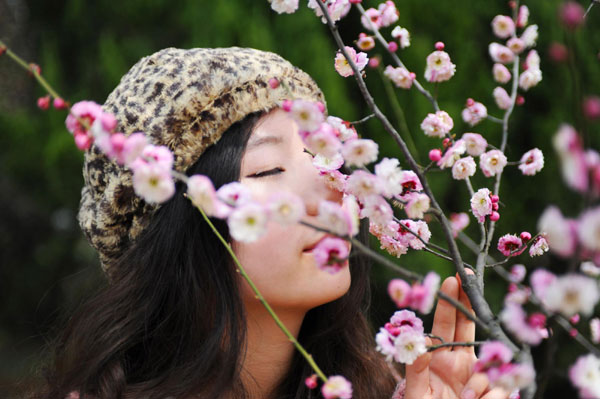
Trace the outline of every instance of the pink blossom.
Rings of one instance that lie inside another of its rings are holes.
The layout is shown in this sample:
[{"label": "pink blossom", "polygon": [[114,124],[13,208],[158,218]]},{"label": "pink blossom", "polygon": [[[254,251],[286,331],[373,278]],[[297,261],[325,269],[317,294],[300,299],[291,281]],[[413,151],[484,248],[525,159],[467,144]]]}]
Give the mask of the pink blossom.
[{"label": "pink blossom", "polygon": [[141,155],[128,166],[135,171],[138,167],[145,166],[149,164],[156,165],[166,171],[170,171],[173,165],[174,158],[172,153],[167,147],[163,146],[146,145],[142,151]]},{"label": "pink blossom", "polygon": [[536,345],[540,344],[542,340],[548,337],[548,332],[545,327],[545,317],[542,313],[533,314],[528,319],[526,312],[519,304],[512,302],[507,302],[499,315],[499,318],[506,328],[522,342],[532,345]]},{"label": "pink blossom", "polygon": [[469,217],[467,213],[463,212],[459,213],[450,213],[450,223],[452,231],[453,237],[457,237],[460,232],[466,228],[469,224]]},{"label": "pink blossom", "polygon": [[409,197],[408,203],[405,206],[405,211],[408,217],[412,219],[421,219],[424,217],[424,213],[429,209],[430,205],[430,201],[429,197],[425,194],[419,193],[412,193]]},{"label": "pink blossom", "polygon": [[580,268],[581,272],[587,275],[592,277],[596,277],[600,276],[600,267],[599,267],[593,263],[595,262],[587,261],[581,263]]},{"label": "pink blossom", "polygon": [[347,122],[338,117],[332,116],[327,116],[327,123],[331,125],[337,133],[338,138],[343,142],[349,140],[357,138],[357,133],[354,127]]},{"label": "pink blossom", "polygon": [[[335,69],[342,77],[347,77],[355,74],[351,67],[350,64],[344,56],[342,52],[338,51],[335,58]],[[362,71],[368,62],[368,58],[365,52],[361,52],[357,54],[355,50],[351,47],[345,45],[345,50],[349,57],[355,64],[358,70],[358,71]]]},{"label": "pink blossom", "polygon": [[525,47],[529,48],[535,45],[538,38],[538,26],[536,25],[531,25],[525,29],[520,37],[520,38],[523,42],[525,45]]},{"label": "pink blossom", "polygon": [[321,170],[319,175],[323,176],[328,186],[333,189],[341,192],[345,191],[346,184],[346,180],[347,176],[337,170],[331,170],[327,171],[325,170]]},{"label": "pink blossom", "polygon": [[359,218],[360,211],[360,207],[356,198],[352,195],[344,193],[342,201],[342,208],[348,215],[350,219],[350,235],[353,236],[357,235],[359,233],[360,217]]},{"label": "pink blossom", "polygon": [[380,15],[380,27],[386,27],[391,25],[397,21],[399,16],[399,13],[393,1],[388,0],[378,6],[378,10]]},{"label": "pink blossom", "polygon": [[490,386],[495,387],[499,387],[509,392],[530,386],[535,379],[535,371],[532,365],[528,363],[520,364],[511,363],[502,366],[496,369],[489,370],[487,374],[490,381]]},{"label": "pink blossom", "polygon": [[218,189],[216,193],[218,198],[226,204],[232,207],[238,207],[247,203],[251,202],[252,197],[250,192],[248,188],[239,182],[232,182],[223,185]]},{"label": "pink blossom", "polygon": [[381,353],[385,356],[387,361],[391,361],[394,357],[396,350],[394,344],[395,340],[395,336],[391,335],[388,330],[384,328],[380,328],[379,332],[375,335],[376,346],[376,350]]},{"label": "pink blossom", "polygon": [[227,222],[231,237],[238,241],[247,243],[256,241],[266,233],[267,227],[267,210],[261,205],[254,202],[246,202],[235,208],[228,217]]},{"label": "pink blossom", "polygon": [[360,33],[359,36],[358,40],[356,41],[356,45],[360,50],[367,51],[373,49],[375,46],[375,41],[373,37],[368,35],[364,33]]},{"label": "pink blossom", "polygon": [[149,203],[162,203],[171,198],[175,191],[175,184],[169,172],[159,164],[153,163],[141,163],[134,169],[133,178],[133,186],[135,193]]},{"label": "pink blossom", "polygon": [[538,230],[545,232],[546,238],[551,251],[563,257],[569,257],[574,254],[577,244],[577,234],[574,222],[564,217],[559,209],[554,206],[549,206],[542,214],[538,222]]},{"label": "pink blossom", "polygon": [[203,175],[194,175],[189,178],[187,184],[187,194],[194,205],[201,208],[207,215],[221,218],[226,217],[230,211],[229,207],[220,201],[217,197],[216,192],[211,180],[207,177]]},{"label": "pink blossom", "polygon": [[429,272],[425,277],[422,284],[418,283],[414,284],[411,289],[410,302],[409,306],[423,314],[427,314],[431,312],[435,301],[435,297],[439,289],[440,283],[440,276],[434,272]]},{"label": "pink blossom", "polygon": [[399,42],[401,48],[403,49],[409,46],[410,46],[410,34],[408,30],[399,26],[397,26],[391,31],[391,36]]},{"label": "pink blossom", "polygon": [[497,37],[505,39],[515,34],[515,25],[513,19],[507,16],[501,15],[497,15],[492,21],[492,28],[494,33]]},{"label": "pink blossom", "polygon": [[382,194],[388,198],[390,198],[401,194],[403,190],[402,183],[401,184],[403,175],[402,171],[399,167],[399,161],[395,158],[383,158],[379,163],[375,165],[375,173],[381,182],[382,184]]},{"label": "pink blossom", "polygon": [[280,14],[285,13],[294,13],[298,8],[298,0],[269,0],[271,4],[271,8],[276,12]]},{"label": "pink blossom", "polygon": [[[427,224],[427,223],[421,220],[414,221],[410,220],[410,225],[408,224],[408,220],[402,220],[403,224],[407,227],[410,228],[412,232],[416,233],[416,237],[411,233],[406,232],[403,236],[411,248],[417,250],[421,250],[425,247],[425,243],[428,243],[431,236],[431,233]],[[404,230],[402,227],[398,230]]]},{"label": "pink blossom", "polygon": [[581,244],[587,249],[591,251],[600,251],[600,206],[590,209],[581,214],[579,218],[578,231],[578,235],[581,241]]},{"label": "pink blossom", "polygon": [[143,153],[144,149],[148,144],[148,140],[146,136],[142,133],[133,133],[127,137],[122,147],[122,151],[118,151],[118,146],[113,145],[113,149],[115,150],[115,154],[119,163],[124,165],[129,166]]},{"label": "pink blossom", "polygon": [[471,126],[473,126],[477,124],[486,118],[487,118],[487,109],[482,103],[470,100],[472,101],[467,101],[467,106],[462,112],[462,116],[463,120]]},{"label": "pink blossom", "polygon": [[363,204],[363,207],[360,213],[362,217],[368,217],[370,221],[376,224],[381,225],[385,225],[393,219],[393,211],[390,205],[382,196],[378,195],[373,195],[366,198]]},{"label": "pink blossom", "polygon": [[500,109],[505,110],[509,109],[512,104],[512,100],[510,96],[504,88],[500,87],[496,87],[493,91],[493,96],[495,101],[497,105]]},{"label": "pink blossom", "polygon": [[437,50],[428,55],[426,60],[425,79],[430,82],[441,82],[449,80],[455,73],[456,69],[456,65],[452,63],[449,54],[443,51]]},{"label": "pink blossom", "polygon": [[369,30],[374,31],[378,29],[382,26],[382,21],[381,14],[379,10],[372,8],[370,8],[365,11],[365,14],[361,18],[362,26]]},{"label": "pink blossom", "polygon": [[474,156],[479,156],[484,153],[486,149],[488,144],[485,138],[483,138],[480,134],[474,133],[464,133],[461,138],[465,143],[466,147],[466,151],[469,155]]},{"label": "pink blossom", "polygon": [[348,211],[344,209],[341,205],[335,202],[323,200],[319,203],[318,220],[322,226],[327,226],[327,229],[336,234],[341,236],[345,236],[350,234],[352,230],[352,223],[351,216]]},{"label": "pink blossom", "polygon": [[413,330],[405,332],[397,336],[394,340],[395,353],[394,353],[393,357],[396,362],[410,365],[421,355],[427,352],[425,337],[422,333],[417,332]]},{"label": "pink blossom", "polygon": [[524,90],[528,90],[532,87],[536,86],[542,79],[542,74],[540,69],[532,68],[523,72],[519,78],[519,87]]},{"label": "pink blossom", "polygon": [[[328,12],[331,18],[334,23],[346,16],[352,6],[349,0],[333,0],[327,2],[327,6]],[[309,0],[308,5],[309,8],[313,9],[317,17],[321,17],[322,23],[327,23],[327,19],[323,15],[322,11],[320,7],[316,2],[321,0]]]},{"label": "pink blossom", "polygon": [[377,160],[378,152],[378,144],[372,140],[368,139],[355,139],[346,141],[342,146],[341,153],[347,165],[362,167]]},{"label": "pink blossom", "polygon": [[507,163],[507,159],[505,155],[499,150],[492,150],[484,153],[480,156],[480,167],[483,173],[486,177],[490,177],[502,172]]},{"label": "pink blossom", "polygon": [[600,344],[600,318],[596,317],[592,319],[591,318],[589,325],[590,325],[591,339],[594,344]]},{"label": "pink blossom", "polygon": [[521,239],[515,235],[510,234],[506,234],[499,239],[497,248],[503,255],[508,257],[520,255],[526,248]]},{"label": "pink blossom", "polygon": [[401,174],[400,183],[403,188],[402,194],[399,199],[407,199],[403,197],[407,195],[411,192],[416,191],[421,191],[423,188],[421,183],[418,177],[415,172],[408,170],[403,170]]},{"label": "pink blossom", "polygon": [[563,25],[569,29],[573,30],[577,28],[583,24],[584,20],[585,10],[580,4],[575,1],[570,1],[563,3],[559,11],[559,18]]},{"label": "pink blossom", "polygon": [[290,110],[290,115],[297,123],[300,131],[312,132],[318,128],[324,120],[324,116],[322,111],[316,102],[303,100],[293,100]]},{"label": "pink blossom", "polygon": [[92,101],[81,101],[72,106],[69,114],[66,119],[65,123],[68,130],[73,134],[77,147],[82,150],[86,150],[89,149],[93,142],[93,137],[90,130],[95,120],[104,114],[100,106]]},{"label": "pink blossom", "polygon": [[569,377],[574,386],[578,388],[579,390],[580,397],[585,399],[590,398],[600,398],[600,359],[591,353],[579,357],[573,366],[569,370]]},{"label": "pink blossom", "polygon": [[528,7],[525,5],[520,5],[519,10],[517,15],[517,19],[516,23],[517,27],[522,28],[526,26],[528,22],[529,15],[530,13]]},{"label": "pink blossom", "polygon": [[[398,240],[391,236],[386,234],[382,234],[378,236],[380,243],[380,248],[384,250],[390,254],[399,258],[402,255],[407,253],[409,248],[408,243]],[[371,231],[373,231],[373,223],[371,226]]]},{"label": "pink blossom", "polygon": [[278,192],[270,195],[265,205],[270,219],[284,225],[294,224],[301,220],[305,214],[305,204],[299,196],[288,191],[284,191],[282,192]]},{"label": "pink blossom", "polygon": [[499,83],[503,84],[509,82],[512,76],[510,72],[506,66],[500,63],[495,63],[493,66],[493,72],[494,80]]},{"label": "pink blossom", "polygon": [[536,256],[540,256],[545,252],[549,251],[549,247],[546,239],[545,236],[541,235],[535,238],[529,250],[529,253],[531,257]]},{"label": "pink blossom", "polygon": [[430,112],[421,124],[421,128],[427,136],[443,138],[446,134],[450,132],[454,126],[453,121],[449,114],[444,111],[438,111],[434,114]]},{"label": "pink blossom", "polygon": [[543,302],[546,296],[547,288],[558,278],[554,274],[545,269],[541,268],[533,271],[529,278],[531,287],[535,295]]},{"label": "pink blossom", "polygon": [[348,245],[345,240],[333,237],[326,237],[320,241],[312,251],[318,267],[322,270],[334,275],[343,267],[347,265],[347,260],[349,253]]},{"label": "pink blossom", "polygon": [[344,161],[343,157],[340,153],[336,153],[333,157],[329,158],[326,157],[321,154],[317,154],[313,157],[312,162],[315,167],[320,171],[325,171],[325,172],[337,170],[343,165]]},{"label": "pink blossom", "polygon": [[583,112],[586,118],[591,120],[595,120],[600,118],[600,97],[596,96],[588,96],[584,98],[583,105]]},{"label": "pink blossom", "polygon": [[414,80],[416,76],[414,73],[410,72],[405,68],[401,67],[397,67],[395,68],[388,64],[383,74],[390,79],[394,83],[396,87],[406,89],[410,89]]},{"label": "pink blossom", "polygon": [[503,343],[499,341],[489,341],[481,345],[480,349],[478,359],[474,366],[474,371],[477,372],[486,371],[492,368],[496,368],[508,363],[513,359],[513,352]]},{"label": "pink blossom", "polygon": [[336,135],[334,129],[326,122],[320,124],[318,128],[305,136],[304,141],[309,150],[316,154],[320,154],[327,158],[335,158],[342,147],[342,144]]},{"label": "pink blossom", "polygon": [[588,187],[588,174],[585,156],[582,146],[581,139],[573,127],[567,124],[562,124],[553,138],[553,145],[559,156],[561,161],[561,171],[564,179],[568,186],[578,191],[583,192],[587,191]]},{"label": "pink blossom", "polygon": [[571,273],[560,276],[553,280],[546,288],[543,299],[544,303],[548,309],[554,312],[559,312],[565,316],[570,317],[578,313],[585,315],[591,315],[595,306],[600,299],[600,289],[596,280],[592,278],[578,274]]},{"label": "pink blossom", "polygon": [[453,166],[456,161],[460,159],[460,156],[466,152],[466,144],[462,139],[458,139],[460,140],[455,141],[453,145],[449,148],[445,152],[442,157],[436,164],[442,169]]},{"label": "pink blossom", "polygon": [[347,192],[354,195],[358,200],[363,201],[368,197],[372,195],[381,195],[383,190],[383,185],[377,176],[372,174],[369,172],[361,170],[356,170],[347,178],[346,189]]},{"label": "pink blossom", "polygon": [[506,64],[514,62],[514,53],[507,47],[498,43],[490,43],[489,48],[489,52],[490,56],[494,62],[499,63]]},{"label": "pink blossom", "polygon": [[351,399],[353,391],[351,383],[346,379],[342,376],[339,375],[329,376],[326,383],[322,387],[321,391],[325,399]]},{"label": "pink blossom", "polygon": [[542,151],[537,148],[535,148],[525,153],[521,158],[519,168],[524,175],[534,175],[542,169],[544,165],[544,159]]},{"label": "pink blossom", "polygon": [[489,189],[483,188],[475,192],[470,201],[472,211],[475,217],[478,219],[479,223],[485,223],[485,217],[491,214],[493,210],[492,203],[490,197],[491,193]]},{"label": "pink blossom", "polygon": [[453,178],[459,180],[463,180],[469,177],[474,175],[476,170],[476,166],[475,162],[471,156],[467,156],[456,161],[452,167],[452,174]]},{"label": "pink blossom", "polygon": [[[388,284],[387,290],[390,297],[395,303],[398,308],[403,308],[408,306],[410,298],[410,292],[411,288],[409,284],[405,281],[401,279],[392,279]],[[399,322],[400,326],[403,325]]]},{"label": "pink blossom", "polygon": [[506,46],[515,54],[519,54],[523,52],[525,50],[526,46],[525,42],[521,39],[516,37],[513,37],[507,41]]},{"label": "pink blossom", "polygon": [[[419,333],[424,333],[424,329],[422,320],[413,312],[408,310],[401,310],[395,312],[390,319],[390,323],[386,324],[386,329],[395,336],[405,332],[412,331]],[[396,279],[396,280],[403,281],[403,280]]]},{"label": "pink blossom", "polygon": [[520,264],[515,264],[510,270],[510,280],[515,283],[520,283],[524,278],[526,274],[526,269],[524,265]]}]

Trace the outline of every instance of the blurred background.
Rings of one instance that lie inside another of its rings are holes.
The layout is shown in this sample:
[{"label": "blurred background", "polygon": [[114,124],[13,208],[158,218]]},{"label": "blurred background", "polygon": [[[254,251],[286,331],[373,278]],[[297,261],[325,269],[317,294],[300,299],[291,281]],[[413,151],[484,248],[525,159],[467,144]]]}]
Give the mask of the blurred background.
[{"label": "blurred background", "polygon": [[[278,53],[313,76],[326,95],[329,113],[354,122],[369,113],[352,78],[341,78],[332,67],[336,48],[328,30],[302,0],[300,10],[292,15],[276,15],[266,0],[131,0],[116,2],[109,0],[0,0],[0,39],[25,59],[39,64],[45,77],[67,101],[91,100],[102,104],[121,77],[138,59],[166,47],[253,47]],[[35,100],[45,94],[32,78],[5,55],[0,58],[0,398],[16,397],[15,383],[28,385],[34,382],[45,354],[45,349],[73,308],[105,283],[95,254],[81,233],[75,218],[80,197],[82,156],[64,125],[65,111],[37,109]],[[538,146],[545,154],[546,164],[541,173],[527,178],[515,167],[506,167],[500,195],[504,205],[496,236],[528,230],[534,234],[539,216],[549,204],[557,204],[568,217],[577,217],[585,204],[582,196],[568,189],[560,178],[560,166],[550,141],[561,122],[574,124],[588,147],[600,149],[600,121],[583,115],[583,98],[600,95],[600,4],[592,9],[584,26],[569,30],[559,21],[560,0],[525,1],[531,12],[530,23],[539,25],[538,49],[544,81],[524,94],[525,104],[516,108],[511,121],[507,158],[517,162],[525,151]],[[455,119],[454,133],[479,132],[492,144],[499,146],[502,126],[486,120],[472,129],[459,117],[468,96],[486,104],[491,115],[502,116],[493,99],[492,62],[488,55],[488,43],[495,40],[489,23],[496,14],[510,14],[509,2],[460,0],[444,2],[429,0],[405,0],[396,3],[401,15],[397,23],[411,31],[412,46],[398,52],[409,69],[433,92],[433,85],[424,81],[425,58],[441,40],[457,66],[456,76],[438,87],[438,103]],[[392,89],[389,81],[382,79],[381,69],[366,69],[366,80],[378,103],[396,126],[405,118],[419,163],[426,164],[428,151],[439,144],[439,140],[426,137],[418,127],[432,106],[414,90]],[[561,349],[545,354],[546,342],[534,350],[539,371],[549,363],[561,371],[551,373],[544,398],[576,397],[566,377],[566,370],[583,351],[561,330],[551,346]],[[450,179],[450,172],[429,174],[437,198],[449,212],[469,211],[466,186]],[[386,292],[387,281],[395,275],[380,267],[374,266],[373,327],[383,324],[395,309]],[[426,253],[412,252],[398,260],[402,265],[423,273],[433,269],[445,276],[453,274],[451,264]],[[373,119],[357,128],[359,133],[380,143],[380,156],[398,157],[403,167],[407,164],[379,123]],[[528,268],[545,267],[558,273],[566,271],[567,262],[550,254],[532,260],[526,254],[511,264],[524,262]],[[494,310],[499,311],[507,285],[490,271],[485,292]],[[355,9],[337,25],[349,46],[364,29]],[[466,234],[479,241],[479,230],[472,216]],[[477,173],[473,181],[475,189],[494,184]],[[439,228],[432,222],[433,243],[445,244]],[[382,68],[391,62],[378,46],[368,56],[382,55]],[[461,245],[464,259],[474,261],[474,255]],[[380,1],[364,0],[364,8],[377,7]],[[581,331],[590,334],[585,323],[580,324]],[[392,26],[382,31],[389,39]],[[589,1],[579,2],[586,9]]]}]

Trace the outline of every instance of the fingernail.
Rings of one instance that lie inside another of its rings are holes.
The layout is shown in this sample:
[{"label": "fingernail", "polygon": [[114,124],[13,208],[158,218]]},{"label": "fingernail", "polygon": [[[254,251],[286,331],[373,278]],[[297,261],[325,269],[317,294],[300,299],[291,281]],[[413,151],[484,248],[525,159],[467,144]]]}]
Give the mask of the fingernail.
[{"label": "fingernail", "polygon": [[461,399],[475,399],[476,395],[474,390],[470,389],[465,389],[461,394]]}]

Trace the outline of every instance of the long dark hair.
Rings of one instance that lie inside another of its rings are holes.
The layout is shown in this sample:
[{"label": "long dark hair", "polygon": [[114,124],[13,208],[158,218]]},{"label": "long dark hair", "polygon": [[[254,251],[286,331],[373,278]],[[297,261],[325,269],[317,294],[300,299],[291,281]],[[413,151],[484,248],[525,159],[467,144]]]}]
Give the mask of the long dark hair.
[{"label": "long dark hair", "polygon": [[[149,226],[110,268],[110,282],[71,317],[66,328],[53,345],[44,388],[34,394],[34,398],[63,399],[72,391],[79,391],[81,398],[109,399],[122,398],[218,398],[229,392],[239,399],[247,396],[240,378],[240,367],[245,345],[245,315],[239,287],[242,283],[228,254],[199,213],[183,195],[185,187],[179,184],[175,196],[156,211]],[[326,374],[341,374],[352,381],[356,398],[390,398],[395,384],[384,362],[373,350],[373,336],[365,316],[370,299],[369,266],[365,258],[353,255],[351,262],[352,283],[348,293],[337,300],[310,310],[304,319],[299,338]],[[252,130],[262,113],[254,113],[230,127],[217,144],[210,147],[187,172],[189,175],[199,173],[209,176],[217,187],[239,179],[241,159]],[[278,398],[320,398],[320,391],[306,388],[304,381],[313,371],[296,351],[288,374],[276,391]],[[214,220],[221,234],[228,238],[227,226],[223,221]],[[361,234],[366,241],[367,232],[363,225]]]}]

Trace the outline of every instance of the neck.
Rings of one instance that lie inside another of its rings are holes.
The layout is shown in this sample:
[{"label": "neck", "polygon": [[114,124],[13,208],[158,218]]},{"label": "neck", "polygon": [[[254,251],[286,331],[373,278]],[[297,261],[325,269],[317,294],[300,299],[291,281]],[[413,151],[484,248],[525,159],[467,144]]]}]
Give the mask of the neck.
[{"label": "neck", "polygon": [[[284,378],[290,367],[295,348],[293,344],[284,334],[260,302],[247,306],[247,345],[246,354],[242,366],[242,380],[251,398],[256,399],[270,398],[276,388]],[[306,312],[298,309],[278,309],[277,314],[283,323],[293,335],[297,338]]]}]

